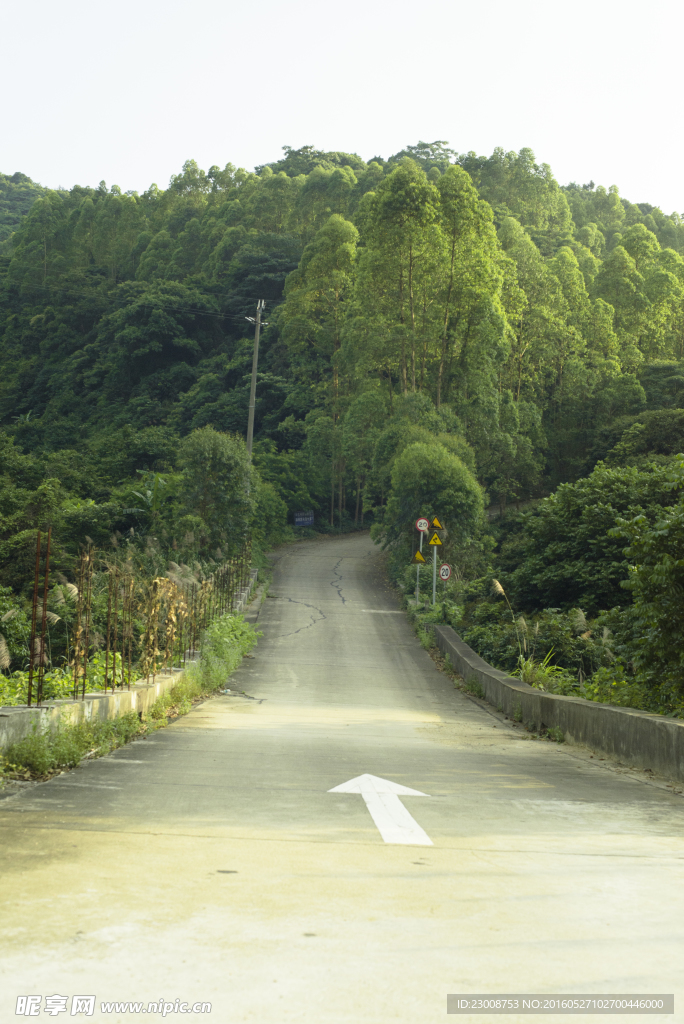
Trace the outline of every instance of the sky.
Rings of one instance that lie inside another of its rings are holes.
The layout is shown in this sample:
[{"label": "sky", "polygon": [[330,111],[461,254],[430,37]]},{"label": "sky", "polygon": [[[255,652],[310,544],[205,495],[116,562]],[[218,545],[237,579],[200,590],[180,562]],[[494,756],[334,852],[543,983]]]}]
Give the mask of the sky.
[{"label": "sky", "polygon": [[204,168],[230,163],[248,168],[280,158],[282,145],[305,145],[386,157],[417,141],[444,140],[458,152],[533,149],[538,162],[549,163],[558,181],[617,185],[624,198],[684,213],[684,193],[679,40],[684,23],[684,4],[654,0],[637,6],[634,0],[421,0],[347,0],[346,4],[306,0],[252,0],[238,5],[234,0],[120,0],[116,5],[87,0],[38,1],[3,5],[3,116],[0,131],[0,172],[21,171],[47,187],[107,184],[141,192],[154,182],[163,188],[188,158]]}]

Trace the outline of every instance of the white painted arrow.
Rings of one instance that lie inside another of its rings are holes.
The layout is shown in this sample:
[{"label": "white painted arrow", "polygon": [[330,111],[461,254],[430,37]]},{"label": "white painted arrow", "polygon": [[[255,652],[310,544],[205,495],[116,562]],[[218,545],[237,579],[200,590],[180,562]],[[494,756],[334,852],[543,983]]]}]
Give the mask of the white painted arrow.
[{"label": "white painted arrow", "polygon": [[327,791],[331,793],[352,793],[361,795],[385,843],[409,845],[434,845],[429,837],[409,813],[400,801],[398,796],[427,796],[424,793],[369,774],[364,774]]}]

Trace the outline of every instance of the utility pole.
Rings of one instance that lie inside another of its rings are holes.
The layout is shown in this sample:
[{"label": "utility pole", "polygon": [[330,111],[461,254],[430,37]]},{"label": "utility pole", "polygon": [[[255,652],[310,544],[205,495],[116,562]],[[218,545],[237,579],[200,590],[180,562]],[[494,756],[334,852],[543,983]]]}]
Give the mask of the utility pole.
[{"label": "utility pole", "polygon": [[256,319],[249,317],[245,318],[251,322],[255,323],[255,333],[253,359],[250,394],[247,435],[247,448],[250,459],[252,455],[252,449],[254,425],[255,405],[259,342],[261,322],[261,315],[265,305],[264,299],[258,301],[256,311]]}]

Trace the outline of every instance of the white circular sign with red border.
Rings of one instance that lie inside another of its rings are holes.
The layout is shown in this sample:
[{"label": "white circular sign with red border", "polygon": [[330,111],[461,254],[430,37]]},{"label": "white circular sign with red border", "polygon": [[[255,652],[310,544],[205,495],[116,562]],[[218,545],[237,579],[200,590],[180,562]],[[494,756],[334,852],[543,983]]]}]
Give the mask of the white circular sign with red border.
[{"label": "white circular sign with red border", "polygon": [[439,575],[441,580],[446,581],[450,578],[451,574],[451,567],[447,563],[442,563],[439,568]]},{"label": "white circular sign with red border", "polygon": [[424,517],[422,517],[417,520],[415,524],[416,528],[420,532],[425,533],[429,532],[430,526],[430,520]]}]

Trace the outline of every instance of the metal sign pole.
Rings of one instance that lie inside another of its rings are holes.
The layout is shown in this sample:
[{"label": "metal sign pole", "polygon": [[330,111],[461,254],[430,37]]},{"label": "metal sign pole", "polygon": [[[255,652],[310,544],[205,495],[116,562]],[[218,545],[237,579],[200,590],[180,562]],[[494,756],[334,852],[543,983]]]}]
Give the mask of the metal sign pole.
[{"label": "metal sign pole", "polygon": [[420,534],[420,542],[419,551],[415,553],[413,560],[417,567],[416,578],[415,600],[417,609],[420,596],[420,566],[425,563],[425,559],[422,554],[423,540],[423,535],[429,528],[429,521],[426,517],[422,516],[416,520],[415,525]]},{"label": "metal sign pole", "polygon": [[436,603],[436,591],[437,569],[437,548],[435,545],[433,548],[433,602],[432,600],[433,607]]}]

